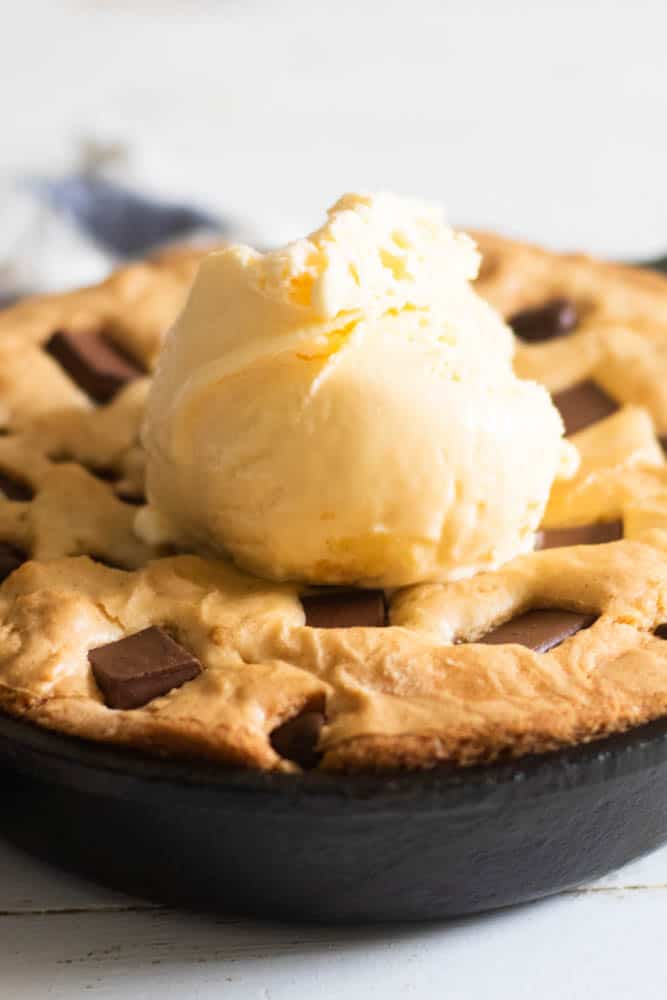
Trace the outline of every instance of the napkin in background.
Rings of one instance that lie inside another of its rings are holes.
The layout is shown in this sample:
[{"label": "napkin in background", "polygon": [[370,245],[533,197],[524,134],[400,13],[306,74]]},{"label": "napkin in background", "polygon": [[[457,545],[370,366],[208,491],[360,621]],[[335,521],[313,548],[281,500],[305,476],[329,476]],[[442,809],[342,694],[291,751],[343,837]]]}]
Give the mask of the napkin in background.
[{"label": "napkin in background", "polygon": [[213,242],[222,238],[252,240],[233,218],[221,218],[194,205],[155,198],[134,188],[122,179],[127,170],[128,152],[121,147],[102,147],[89,143],[83,145],[78,160],[70,174],[62,176],[28,176],[7,181],[0,189],[0,306],[26,294],[68,289],[102,280],[107,273],[125,260],[143,256],[169,244]]}]

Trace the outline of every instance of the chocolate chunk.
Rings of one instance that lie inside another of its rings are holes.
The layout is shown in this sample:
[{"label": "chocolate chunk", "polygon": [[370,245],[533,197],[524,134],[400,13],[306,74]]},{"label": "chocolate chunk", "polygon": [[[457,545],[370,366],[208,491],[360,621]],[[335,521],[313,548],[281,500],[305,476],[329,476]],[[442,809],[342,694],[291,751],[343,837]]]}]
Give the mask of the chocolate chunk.
[{"label": "chocolate chunk", "polygon": [[7,542],[0,542],[0,582],[4,581],[10,574],[27,560],[27,555],[19,549]]},{"label": "chocolate chunk", "polygon": [[667,623],[661,625],[656,628],[654,634],[658,637],[663,639],[667,639]]},{"label": "chocolate chunk", "polygon": [[306,624],[311,627],[322,628],[342,628],[358,626],[373,627],[381,627],[386,625],[386,610],[383,591],[379,590],[340,590],[309,595],[302,595],[301,600],[306,616]]},{"label": "chocolate chunk", "polygon": [[516,643],[527,647],[537,652],[543,653],[557,646],[581,630],[587,628],[595,622],[597,616],[556,609],[529,611],[497,627],[483,637],[480,641],[486,644],[501,644]]},{"label": "chocolate chunk", "polygon": [[73,333],[66,331],[57,331],[45,345],[45,350],[60,364],[78,386],[99,404],[108,402],[128,383],[140,377],[143,373],[136,363],[124,355],[121,350],[100,332],[88,331]]},{"label": "chocolate chunk", "polygon": [[560,412],[565,426],[566,435],[571,435],[598,421],[610,416],[618,409],[618,404],[591,380],[585,380],[553,396],[553,402]]},{"label": "chocolate chunk", "polygon": [[569,299],[562,297],[557,297],[538,307],[523,310],[513,315],[508,321],[517,336],[527,342],[539,342],[551,339],[566,334],[575,328],[578,320],[576,305]]},{"label": "chocolate chunk", "polygon": [[281,756],[297,763],[304,769],[316,767],[321,755],[316,749],[325,720],[324,714],[319,711],[305,711],[282,724],[271,733],[270,740],[275,751]]},{"label": "chocolate chunk", "polygon": [[138,506],[146,504],[146,499],[144,495],[139,495],[131,484],[126,483],[121,480],[121,474],[115,469],[111,467],[86,464],[86,469],[96,478],[113,486],[117,497],[125,503]]},{"label": "chocolate chunk", "polygon": [[126,572],[128,571],[128,567],[107,556],[93,552],[88,552],[87,555],[92,561],[111,569],[120,570]]},{"label": "chocolate chunk", "polygon": [[201,666],[197,659],[170,637],[162,628],[153,626],[118,641],[90,650],[88,656],[95,679],[103,694],[109,708],[123,709],[137,708],[194,678],[201,672]]},{"label": "chocolate chunk", "polygon": [[34,490],[27,482],[17,477],[12,473],[8,473],[0,470],[0,489],[7,499],[15,501],[30,501],[34,496]]},{"label": "chocolate chunk", "polygon": [[146,504],[146,500],[145,496],[132,493],[127,493],[123,490],[119,489],[117,493],[119,499],[126,504],[136,506],[142,506]]},{"label": "chocolate chunk", "polygon": [[91,474],[96,478],[108,483],[113,483],[117,481],[119,477],[116,471],[111,467],[91,465],[87,465],[86,467]]},{"label": "chocolate chunk", "polygon": [[611,522],[590,524],[575,527],[545,530],[539,533],[537,548],[546,549],[578,545],[586,545],[601,544],[618,540],[623,538],[623,524],[620,520]]}]

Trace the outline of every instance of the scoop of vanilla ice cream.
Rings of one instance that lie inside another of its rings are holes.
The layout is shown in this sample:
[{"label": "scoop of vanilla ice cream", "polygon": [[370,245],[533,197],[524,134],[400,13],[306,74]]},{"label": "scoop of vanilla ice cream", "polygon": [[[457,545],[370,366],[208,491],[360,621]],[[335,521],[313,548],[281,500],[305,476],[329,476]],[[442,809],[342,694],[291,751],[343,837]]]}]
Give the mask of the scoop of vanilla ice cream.
[{"label": "scoop of vanilla ice cream", "polygon": [[531,547],[555,476],[574,472],[574,450],[562,440],[562,422],[545,389],[516,377],[512,370],[513,336],[501,319],[470,287],[480,259],[471,239],[448,228],[439,207],[387,194],[345,196],[329,211],[327,223],[311,236],[265,255],[239,245],[213,254],[204,260],[184,311],[168,337],[153,385],[144,429],[149,505],[138,514],[137,531],[151,541],[174,540],[230,555],[241,566],[263,577],[330,584],[394,587],[422,581],[455,579],[497,566]]}]

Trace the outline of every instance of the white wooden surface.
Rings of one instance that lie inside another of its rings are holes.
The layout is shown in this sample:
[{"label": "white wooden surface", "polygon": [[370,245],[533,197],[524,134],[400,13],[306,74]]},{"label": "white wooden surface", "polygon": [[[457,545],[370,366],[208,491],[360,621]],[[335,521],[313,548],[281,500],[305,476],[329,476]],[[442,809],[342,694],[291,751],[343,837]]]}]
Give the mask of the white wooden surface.
[{"label": "white wooden surface", "polygon": [[52,870],[0,841],[0,997],[68,999],[81,996],[143,1000],[155,997],[239,1000],[293,1000],[304,996],[329,1000],[365,998],[380,990],[385,997],[458,998],[465,1000],[535,996],[545,1000],[584,998],[663,1000],[667,992],[667,964],[664,953],[664,923],[667,910],[667,848],[585,889],[505,912],[442,924],[391,926],[348,929],[255,923],[246,920],[202,918],[129,900]]},{"label": "white wooden surface", "polygon": [[[0,173],[66,167],[81,136],[122,142],[130,148],[135,179],[160,191],[187,195],[250,220],[267,240],[298,234],[341,190],[387,188],[443,199],[453,218],[497,227],[559,246],[583,246],[608,255],[640,256],[667,250],[667,61],[664,55],[667,15],[664,0],[563,0],[559,4],[537,0],[339,0],[330,3],[302,0],[124,0],[21,0],[21,4],[0,3]],[[667,910],[667,849],[583,890],[508,912],[448,924],[347,930],[203,919],[127,900],[33,861],[3,841],[0,817],[0,999],[101,997],[296,1000],[304,998],[498,998],[665,1000],[667,981],[664,939]]]}]

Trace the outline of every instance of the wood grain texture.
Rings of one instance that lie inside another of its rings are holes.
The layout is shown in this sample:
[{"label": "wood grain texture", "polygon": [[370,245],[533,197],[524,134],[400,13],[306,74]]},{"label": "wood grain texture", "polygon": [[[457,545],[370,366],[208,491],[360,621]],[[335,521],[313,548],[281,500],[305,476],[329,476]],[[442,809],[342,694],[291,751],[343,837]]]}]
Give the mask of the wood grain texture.
[{"label": "wood grain texture", "polygon": [[68,1000],[81,996],[142,1000],[149,998],[215,1000],[287,1000],[310,995],[322,1000],[362,1000],[381,987],[384,997],[447,997],[480,1000],[487,997],[538,996],[543,1000],[605,996],[606,1000],[626,1000],[640,989],[643,1000],[664,1000],[664,963],[655,962],[662,955],[665,894],[659,891],[625,894],[616,891],[563,897],[512,911],[449,924],[356,929],[260,925],[239,921],[214,921],[169,911],[0,917],[0,954],[3,994],[29,1000]]},{"label": "wood grain texture", "polygon": [[66,1000],[85,995],[109,1000],[195,997],[199,1000],[292,1000],[311,991],[320,1000],[363,1000],[381,984],[385,998],[446,996],[485,1000],[492,982],[495,998],[538,995],[544,1000],[606,996],[606,1000],[627,1000],[640,974],[643,1000],[663,1000],[667,982],[661,950],[662,927],[667,898],[667,846],[589,886],[550,900],[495,914],[443,924],[350,928],[256,923],[238,918],[210,919],[161,908],[111,892],[35,860],[0,838],[0,962],[3,996],[21,996],[23,1000]]}]

